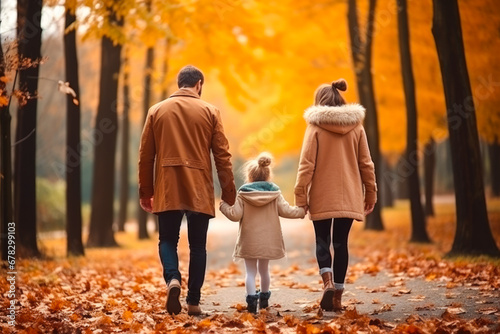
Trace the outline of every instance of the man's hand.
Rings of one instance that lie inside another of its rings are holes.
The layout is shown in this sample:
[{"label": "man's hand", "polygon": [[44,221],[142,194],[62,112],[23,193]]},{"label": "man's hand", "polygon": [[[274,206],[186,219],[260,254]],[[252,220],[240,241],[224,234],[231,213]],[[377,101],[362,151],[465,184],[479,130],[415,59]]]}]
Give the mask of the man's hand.
[{"label": "man's hand", "polygon": [[365,203],[364,209],[365,213],[365,216],[369,214],[374,210],[375,204],[376,203],[371,204]]},{"label": "man's hand", "polygon": [[153,201],[153,197],[150,198],[140,199],[140,205],[144,211],[151,213],[152,213]]}]

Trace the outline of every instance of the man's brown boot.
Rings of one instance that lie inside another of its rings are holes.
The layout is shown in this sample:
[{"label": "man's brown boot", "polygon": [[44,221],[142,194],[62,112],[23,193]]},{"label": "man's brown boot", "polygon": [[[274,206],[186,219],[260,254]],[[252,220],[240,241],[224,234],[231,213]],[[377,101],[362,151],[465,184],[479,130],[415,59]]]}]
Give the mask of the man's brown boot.
[{"label": "man's brown boot", "polygon": [[333,302],[333,310],[336,312],[340,312],[342,309],[341,299],[344,289],[337,289],[334,291]]},{"label": "man's brown boot", "polygon": [[332,272],[326,272],[321,275],[323,280],[323,293],[322,298],[320,303],[320,307],[326,311],[332,311],[334,306],[333,304],[333,300],[335,289],[334,290],[333,280],[333,276]]},{"label": "man's brown boot", "polygon": [[181,285],[180,283],[177,279],[173,279],[168,283],[167,294],[166,309],[169,314],[179,314],[181,310],[181,305],[179,300]]}]

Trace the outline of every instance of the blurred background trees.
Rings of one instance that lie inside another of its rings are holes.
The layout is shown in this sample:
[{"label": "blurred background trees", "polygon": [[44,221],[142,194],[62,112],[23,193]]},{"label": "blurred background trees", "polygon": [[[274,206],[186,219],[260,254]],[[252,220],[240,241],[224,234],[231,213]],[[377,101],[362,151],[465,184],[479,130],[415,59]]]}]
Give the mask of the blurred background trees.
[{"label": "blurred background trees", "polygon": [[66,95],[66,219],[67,245],[67,253],[71,255],[84,255],[84,250],[82,237],[81,186],[81,162],[80,119],[81,115],[80,106],[78,99],[80,95],[79,82],[78,61],[76,43],[76,30],[71,27],[76,22],[75,7],[71,7],[69,3],[65,3],[65,22],[64,47],[65,63],[66,81],[74,92],[74,97],[71,93]]},{"label": "blurred background trees", "polygon": [[474,102],[465,56],[462,35],[460,16],[457,0],[433,0],[434,16],[432,29],[435,40],[440,63],[447,108],[447,114],[455,190],[457,226],[451,254],[482,254],[499,255],[500,253],[491,233],[487,212],[483,182],[481,160]]},{"label": "blurred background trees", "polygon": [[17,109],[14,152],[14,220],[17,224],[17,242],[20,254],[28,256],[39,256],[37,241],[36,163],[37,133],[36,135],[38,96],[39,68],[38,63],[41,58],[42,31],[41,24],[42,1],[18,0],[17,5],[17,49],[19,66],[16,72],[19,78],[18,87],[24,92]]},{"label": "blurred background trees", "polygon": [[397,18],[398,20],[398,28],[399,44],[402,75],[406,106],[407,123],[406,148],[404,158],[412,166],[408,170],[407,180],[408,186],[410,205],[412,230],[411,241],[418,242],[430,242],[426,229],[426,224],[424,212],[421,202],[419,168],[418,128],[418,121],[415,94],[415,87],[412,63],[408,17],[407,0],[397,0],[398,10]]},{"label": "blurred background trees", "polygon": [[[25,12],[37,3],[38,12],[28,17],[28,27],[42,27],[40,54],[29,57],[46,57],[45,63],[24,78],[40,86],[29,91],[41,98],[28,100],[29,113],[15,113],[16,98],[10,109],[13,130],[12,142],[28,138],[12,149],[30,153],[14,169],[16,194],[24,193],[14,205],[19,229],[34,256],[37,232],[67,229],[68,254],[84,253],[77,240],[85,240],[88,246],[116,246],[113,235],[117,230],[135,229],[140,237],[149,237],[147,216],[138,208],[136,175],[138,142],[147,108],[177,90],[175,75],[183,65],[192,64],[204,70],[206,77],[203,98],[221,108],[236,170],[248,158],[264,150],[272,152],[278,159],[275,176],[288,200],[293,202],[293,187],[305,123],[301,114],[311,104],[316,87],[342,77],[349,83],[346,101],[362,103],[368,109],[365,124],[377,173],[380,196],[376,210],[366,221],[366,228],[383,230],[384,206],[411,199],[413,209],[407,213],[422,233],[426,231],[425,220],[420,209],[425,197],[425,215],[434,215],[433,199],[452,201],[456,188],[472,176],[453,177],[455,143],[448,139],[447,111],[450,107],[445,95],[436,45],[432,33],[434,8],[431,0],[407,2],[406,19],[399,0],[362,0],[310,1],[272,0],[267,2],[238,0],[163,1],[103,0],[91,2],[80,0],[50,0],[43,3],[22,1],[2,3],[2,59],[25,52],[22,45],[15,47],[16,11],[21,10],[19,28]],[[462,33],[469,77],[460,76],[461,86],[470,81],[469,95],[474,102],[480,151],[476,160],[483,176],[470,181],[483,186],[487,199],[499,195],[500,97],[496,54],[499,49],[500,10],[494,0],[458,1]],[[2,77],[1,93],[9,97],[15,89],[21,91],[25,85],[12,87],[17,68],[11,66]],[[8,152],[6,138],[9,109],[2,110],[2,152]],[[66,81],[76,94],[78,106],[67,92],[59,93],[53,81]],[[2,154],[2,180],[7,178],[9,162]],[[2,204],[12,198],[2,182]],[[6,204],[2,205],[2,225],[9,219]],[[408,75],[413,71],[414,100],[411,95]],[[35,166],[38,192],[49,191],[35,200]],[[16,152],[14,160],[24,157]],[[408,37],[403,33],[406,21]]]}]

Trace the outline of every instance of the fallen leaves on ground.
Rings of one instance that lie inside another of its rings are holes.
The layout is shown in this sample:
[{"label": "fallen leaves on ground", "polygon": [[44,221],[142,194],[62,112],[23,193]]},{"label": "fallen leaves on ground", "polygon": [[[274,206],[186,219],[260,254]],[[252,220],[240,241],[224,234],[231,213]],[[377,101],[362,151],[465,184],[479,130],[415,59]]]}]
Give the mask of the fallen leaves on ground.
[{"label": "fallen leaves on ground", "polygon": [[[8,295],[9,283],[0,279],[0,327],[2,333],[108,333],[115,332],[138,333],[226,333],[386,333],[454,333],[499,332],[498,318],[500,314],[498,304],[491,305],[491,300],[497,300],[500,287],[500,267],[497,262],[488,260],[446,259],[438,246],[409,244],[401,240],[401,232],[393,229],[385,232],[353,231],[358,237],[352,237],[351,255],[362,260],[349,267],[347,281],[351,283],[366,275],[374,280],[383,272],[390,276],[390,282],[376,287],[356,286],[353,292],[370,295],[367,304],[355,298],[353,294],[345,294],[343,313],[323,312],[319,307],[321,283],[314,258],[308,266],[289,264],[284,268],[276,267],[272,269],[273,284],[281,289],[301,289],[310,296],[296,302],[296,312],[291,314],[290,306],[277,299],[268,310],[255,315],[249,314],[239,296],[221,312],[207,312],[201,317],[188,316],[185,308],[179,315],[171,316],[165,310],[166,291],[156,250],[156,240],[133,248],[103,249],[89,249],[85,258],[58,258],[42,260],[18,260],[16,319],[17,324],[14,328],[7,324],[7,307],[11,304]],[[435,306],[426,296],[413,291],[405,286],[410,279],[421,279],[445,289],[445,298],[451,302],[458,299],[457,289],[466,287],[477,291],[476,310],[471,312],[459,303],[451,303],[444,308]],[[217,291],[226,287],[239,287],[244,292],[244,275],[237,264],[232,263],[226,267],[215,270],[208,268],[202,296],[217,295]],[[385,301],[385,294],[395,301],[409,301],[413,311],[425,313],[410,315],[394,321],[383,321],[384,316],[393,313],[394,305]],[[179,245],[182,277],[182,302],[187,289],[187,245]],[[360,312],[355,308],[369,304],[369,300],[373,300],[373,311],[369,314]],[[307,278],[308,284],[297,280],[297,276]],[[297,259],[303,252],[298,250],[292,258]],[[210,305],[221,306],[217,300]],[[431,312],[437,316],[422,316]],[[0,274],[5,278],[5,268]],[[492,222],[499,226],[498,219]]]}]

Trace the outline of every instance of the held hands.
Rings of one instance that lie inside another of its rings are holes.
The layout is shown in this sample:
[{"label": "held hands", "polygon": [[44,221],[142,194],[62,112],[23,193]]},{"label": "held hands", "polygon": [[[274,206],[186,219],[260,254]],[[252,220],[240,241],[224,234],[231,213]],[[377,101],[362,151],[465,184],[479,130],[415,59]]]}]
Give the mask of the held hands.
[{"label": "held hands", "polygon": [[149,198],[143,199],[140,199],[140,205],[144,211],[151,213],[152,213],[153,201],[153,197]]},{"label": "held hands", "polygon": [[364,210],[365,216],[369,214],[374,210],[375,204],[376,203],[371,204],[365,203],[364,208]]},{"label": "held hands", "polygon": [[304,209],[305,214],[307,214],[309,209],[308,205],[303,205],[305,206],[300,206],[300,208]]}]

